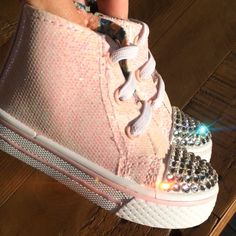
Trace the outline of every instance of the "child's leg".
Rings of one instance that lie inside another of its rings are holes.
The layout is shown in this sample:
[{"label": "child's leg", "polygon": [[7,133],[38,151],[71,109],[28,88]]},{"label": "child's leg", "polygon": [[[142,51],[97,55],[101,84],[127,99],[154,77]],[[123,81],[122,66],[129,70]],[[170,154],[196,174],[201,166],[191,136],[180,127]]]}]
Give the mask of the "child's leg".
[{"label": "child's leg", "polygon": [[127,19],[128,17],[129,1],[127,0],[97,0],[98,7],[99,11],[100,12],[109,16],[114,17],[115,17],[123,19]]}]

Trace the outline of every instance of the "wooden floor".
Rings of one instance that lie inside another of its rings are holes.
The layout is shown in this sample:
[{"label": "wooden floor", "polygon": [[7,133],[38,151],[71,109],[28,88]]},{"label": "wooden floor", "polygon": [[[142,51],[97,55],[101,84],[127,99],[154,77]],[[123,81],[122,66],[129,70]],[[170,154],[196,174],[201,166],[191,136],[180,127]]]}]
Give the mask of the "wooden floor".
[{"label": "wooden floor", "polygon": [[[200,226],[185,230],[162,230],[142,226],[122,220],[89,202],[59,183],[8,155],[0,152],[0,236],[69,236],[86,235],[90,236],[97,235],[129,235],[144,235],[148,236],[157,235],[163,236],[200,235],[218,235],[230,218],[236,211],[236,60],[236,0],[131,0],[130,7],[131,17],[140,19],[148,23],[151,29],[150,42],[150,47],[158,63],[158,69],[164,77],[168,93],[173,104],[182,107],[188,113],[210,124],[214,124],[213,133],[214,145],[212,163],[220,175],[220,191],[216,206],[209,219]],[[0,64],[2,64],[9,46],[9,39],[14,31],[16,22],[16,17],[19,10],[18,1],[1,0],[0,5]]]}]

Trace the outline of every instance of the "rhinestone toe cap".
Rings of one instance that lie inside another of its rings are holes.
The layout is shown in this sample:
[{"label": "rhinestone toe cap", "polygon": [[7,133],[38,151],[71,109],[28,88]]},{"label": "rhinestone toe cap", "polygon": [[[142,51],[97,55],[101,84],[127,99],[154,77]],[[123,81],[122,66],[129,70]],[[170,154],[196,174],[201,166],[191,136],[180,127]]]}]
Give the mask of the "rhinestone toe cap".
[{"label": "rhinestone toe cap", "polygon": [[201,191],[206,191],[204,190],[210,189],[216,185],[218,181],[218,176],[216,172],[212,167],[211,164],[197,156],[194,155],[194,153],[189,152],[183,147],[172,146],[172,148],[167,166],[167,170],[165,175],[164,182],[168,184],[168,188],[165,190],[169,191],[189,193],[191,192],[194,193]]},{"label": "rhinestone toe cap", "polygon": [[211,138],[211,134],[207,127],[203,124],[200,121],[196,120],[183,112],[178,108],[177,107],[173,107],[173,134],[172,143],[182,146],[202,146],[210,142]]}]

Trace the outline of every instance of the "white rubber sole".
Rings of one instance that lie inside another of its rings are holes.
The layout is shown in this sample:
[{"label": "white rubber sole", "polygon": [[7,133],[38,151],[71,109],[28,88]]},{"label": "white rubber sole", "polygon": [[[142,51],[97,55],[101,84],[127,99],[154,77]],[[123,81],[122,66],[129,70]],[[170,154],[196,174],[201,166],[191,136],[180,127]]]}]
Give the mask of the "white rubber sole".
[{"label": "white rubber sole", "polygon": [[215,204],[218,191],[218,185],[207,191],[194,194],[172,193],[165,193],[151,190],[123,178],[119,177],[97,165],[89,162],[77,154],[49,140],[42,136],[39,136],[32,130],[2,111],[0,111],[0,149],[35,168],[54,178],[103,208],[114,212],[120,217],[133,222],[153,227],[174,229],[177,228],[186,228],[198,225],[205,221],[211,213]]}]

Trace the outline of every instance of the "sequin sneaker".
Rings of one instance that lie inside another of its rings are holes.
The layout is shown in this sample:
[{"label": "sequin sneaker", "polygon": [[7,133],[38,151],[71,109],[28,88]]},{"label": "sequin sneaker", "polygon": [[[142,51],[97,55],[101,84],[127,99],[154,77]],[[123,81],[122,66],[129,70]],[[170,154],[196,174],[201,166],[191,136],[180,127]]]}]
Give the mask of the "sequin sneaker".
[{"label": "sequin sneaker", "polygon": [[[215,171],[209,163],[192,153],[188,153],[185,148],[174,145],[170,146],[168,135],[163,135],[163,130],[168,133],[170,129],[169,114],[163,123],[164,129],[160,129],[152,112],[154,106],[158,107],[163,99],[168,101],[163,88],[161,76],[155,77],[160,87],[143,82],[137,82],[137,87],[141,88],[141,84],[147,85],[149,91],[155,90],[158,95],[151,99],[145,100],[131,94],[135,82],[132,72],[128,77],[127,83],[118,61],[138,54],[137,46],[118,47],[116,43],[110,38],[51,14],[25,5],[22,13],[13,45],[0,77],[0,150],[5,152],[49,175],[105,209],[112,211],[120,217],[137,223],[159,228],[187,228],[200,224],[208,218],[215,204],[218,192],[217,175]],[[166,108],[166,113],[159,110],[159,116],[164,117],[170,111]],[[120,102],[120,95],[126,98],[126,102]],[[143,74],[146,70],[142,70],[139,74]],[[116,62],[110,63],[110,58]],[[148,62],[144,68],[149,68]],[[140,40],[147,37],[140,36]]]}]

